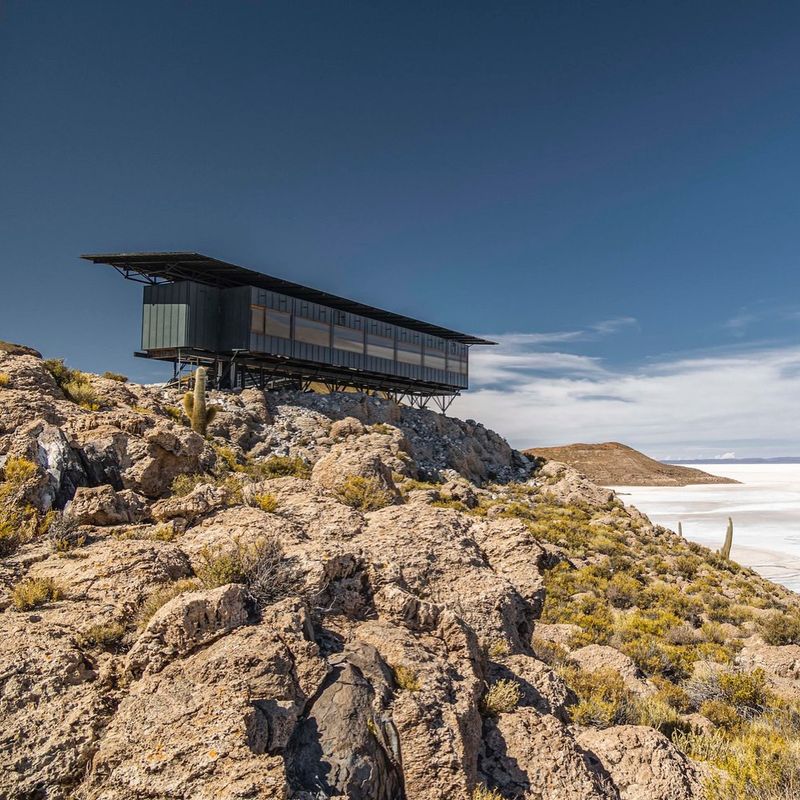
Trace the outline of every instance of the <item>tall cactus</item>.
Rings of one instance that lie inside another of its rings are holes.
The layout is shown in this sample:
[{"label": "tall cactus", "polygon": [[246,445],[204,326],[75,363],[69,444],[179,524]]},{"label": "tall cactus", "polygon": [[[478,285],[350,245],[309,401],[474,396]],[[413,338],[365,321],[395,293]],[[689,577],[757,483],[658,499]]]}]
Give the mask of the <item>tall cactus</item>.
[{"label": "tall cactus", "polygon": [[730,558],[730,553],[732,545],[733,533],[733,524],[731,516],[728,519],[728,524],[724,543],[719,553],[723,558],[728,559]]},{"label": "tall cactus", "polygon": [[206,398],[206,369],[198,366],[194,376],[194,392],[188,392],[184,395],[183,402],[184,410],[191,423],[192,430],[204,436],[206,435],[207,426],[212,422],[218,410],[216,406],[207,407]]},{"label": "tall cactus", "polygon": [[678,528],[677,532],[679,536],[683,537],[683,534],[682,523],[680,520],[678,523]]}]

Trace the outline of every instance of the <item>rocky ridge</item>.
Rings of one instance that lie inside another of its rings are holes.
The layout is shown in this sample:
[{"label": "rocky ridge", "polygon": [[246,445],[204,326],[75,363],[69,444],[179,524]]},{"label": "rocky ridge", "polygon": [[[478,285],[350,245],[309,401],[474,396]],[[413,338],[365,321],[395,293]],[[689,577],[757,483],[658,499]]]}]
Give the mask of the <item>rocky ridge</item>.
[{"label": "rocky ridge", "polygon": [[[181,419],[178,394],[103,377],[67,376],[32,353],[0,351],[0,752],[0,797],[93,800],[251,798],[416,800],[514,798],[553,800],[685,800],[727,784],[725,760],[709,758],[698,742],[703,734],[733,745],[738,735],[726,712],[767,719],[765,704],[796,691],[794,632],[781,629],[769,609],[793,620],[797,604],[792,594],[665,531],[565,465],[527,460],[485,427],[357,394],[213,393],[209,400],[221,408],[204,439]],[[758,697],[725,694],[729,680],[750,681]]]}]

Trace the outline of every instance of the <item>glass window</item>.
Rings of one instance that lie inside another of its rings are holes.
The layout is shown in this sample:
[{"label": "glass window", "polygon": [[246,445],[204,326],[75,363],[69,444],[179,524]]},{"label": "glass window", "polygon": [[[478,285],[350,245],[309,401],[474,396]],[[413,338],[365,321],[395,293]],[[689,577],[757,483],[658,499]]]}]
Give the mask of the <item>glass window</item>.
[{"label": "glass window", "polygon": [[394,360],[394,343],[391,338],[380,336],[373,334],[368,334],[367,341],[367,355],[369,356],[382,358],[390,360]]},{"label": "glass window", "polygon": [[251,332],[256,334],[263,335],[264,331],[264,317],[265,309],[263,306],[255,305],[251,305]]},{"label": "glass window", "polygon": [[265,309],[265,331],[266,335],[290,339],[290,313],[273,309]]},{"label": "glass window", "polygon": [[429,368],[444,370],[446,369],[446,361],[443,353],[425,351],[425,366]]},{"label": "glass window", "polygon": [[295,340],[306,343],[326,347],[330,346],[330,323],[299,317],[295,317]]},{"label": "glass window", "polygon": [[421,365],[422,359],[421,349],[419,344],[406,341],[399,341],[397,347],[398,347],[397,358],[398,362],[403,363],[417,365]]},{"label": "glass window", "polygon": [[363,331],[338,325],[335,325],[333,329],[334,338],[333,343],[334,348],[345,351],[358,353],[363,355],[364,351]]}]

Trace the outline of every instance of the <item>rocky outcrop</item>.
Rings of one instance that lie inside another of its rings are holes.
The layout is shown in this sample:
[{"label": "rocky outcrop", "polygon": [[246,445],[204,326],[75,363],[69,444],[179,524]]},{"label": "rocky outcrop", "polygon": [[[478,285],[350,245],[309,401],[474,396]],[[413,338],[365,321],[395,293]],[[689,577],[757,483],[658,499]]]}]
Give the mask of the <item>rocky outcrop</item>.
[{"label": "rocky outcrop", "polygon": [[619,792],[620,800],[694,800],[702,795],[702,772],[673,745],[666,737],[649,727],[626,725],[603,730],[585,730],[578,735],[577,741],[589,754],[589,761],[600,765],[608,774]]},{"label": "rocky outcrop", "polygon": [[130,490],[124,490],[117,492],[109,485],[89,488],[79,487],[76,491],[74,497],[66,506],[65,514],[75,525],[109,526],[129,523],[136,524],[142,522],[150,515],[145,498]]},{"label": "rocky outcrop", "polygon": [[[702,625],[704,621],[750,608],[748,596],[795,614],[793,596],[728,563],[723,567],[563,464],[536,466],[483,426],[357,394],[213,392],[209,402],[221,408],[204,439],[184,425],[178,392],[88,376],[97,400],[84,408],[67,399],[39,358],[0,351],[0,370],[11,376],[0,397],[0,494],[0,510],[18,526],[0,526],[0,689],[0,796],[30,800],[209,800],[223,798],[470,800],[485,788],[508,800],[681,800],[700,796],[704,772],[652,727],[613,725],[621,719],[647,720],[666,729],[677,719],[663,701],[692,704],[679,722],[710,734],[718,730],[695,694],[720,696],[723,670],[763,669],[773,689],[787,696],[800,682],[797,646],[768,648],[753,633],[761,607],[743,624]],[[713,680],[676,687],[694,656],[716,659]],[[384,490],[368,505],[342,491],[351,475]],[[669,629],[669,647],[649,632]],[[685,574],[695,570],[704,584],[691,586]],[[720,663],[739,648],[738,665]],[[72,524],[76,536],[56,536]],[[682,571],[667,572],[680,557]]]}]

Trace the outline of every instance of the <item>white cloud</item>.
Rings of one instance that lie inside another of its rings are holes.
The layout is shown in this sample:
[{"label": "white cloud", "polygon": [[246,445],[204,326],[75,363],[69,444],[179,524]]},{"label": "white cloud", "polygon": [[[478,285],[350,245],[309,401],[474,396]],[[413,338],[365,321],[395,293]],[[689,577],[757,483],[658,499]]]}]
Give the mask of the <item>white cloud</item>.
[{"label": "white cloud", "polygon": [[536,351],[536,336],[515,335],[495,337],[500,347],[473,349],[471,357],[471,390],[453,404],[452,414],[481,420],[520,447],[554,445],[582,441],[622,441],[660,458],[670,454],[685,457],[716,451],[734,450],[741,455],[797,455],[800,451],[800,433],[797,429],[797,399],[800,395],[800,347],[773,347],[697,355],[644,364],[630,369],[609,369],[600,359],[569,353]]},{"label": "white cloud", "polygon": [[736,458],[736,453],[733,451],[729,451],[716,456],[715,455],[715,460],[727,460]]}]

